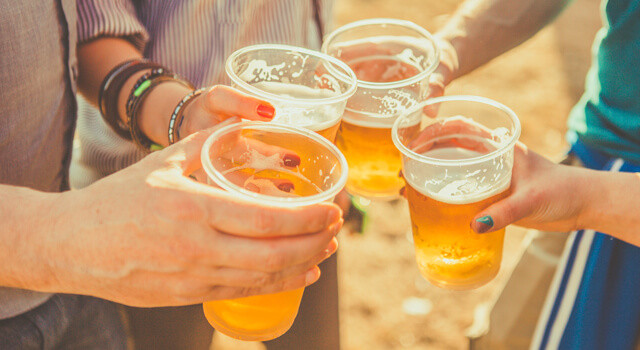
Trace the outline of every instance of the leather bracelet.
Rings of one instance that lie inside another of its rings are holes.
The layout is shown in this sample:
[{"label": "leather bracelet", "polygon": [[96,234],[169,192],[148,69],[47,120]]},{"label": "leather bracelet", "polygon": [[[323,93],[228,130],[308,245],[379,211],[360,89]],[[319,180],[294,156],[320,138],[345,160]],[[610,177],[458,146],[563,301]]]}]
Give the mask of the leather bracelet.
[{"label": "leather bracelet", "polygon": [[130,140],[131,138],[129,129],[125,123],[123,123],[119,115],[117,106],[119,94],[126,81],[133,75],[140,71],[151,68],[160,67],[157,63],[151,62],[145,59],[133,59],[122,63],[112,69],[102,82],[98,98],[98,107],[106,123],[120,136],[126,139]]},{"label": "leather bracelet", "polygon": [[131,138],[138,147],[149,153],[153,143],[141,130],[138,124],[138,119],[139,109],[143,102],[154,87],[164,82],[173,81],[181,83],[187,87],[193,89],[192,85],[164,68],[157,68],[146,74],[137,81],[130,93],[126,106],[128,126]]},{"label": "leather bracelet", "polygon": [[185,117],[184,115],[184,111],[187,105],[191,102],[197,97],[207,90],[206,88],[200,88],[202,89],[195,90],[186,95],[177,105],[172,114],[169,121],[168,133],[168,137],[169,145],[173,144],[181,139],[180,134],[180,129]]}]

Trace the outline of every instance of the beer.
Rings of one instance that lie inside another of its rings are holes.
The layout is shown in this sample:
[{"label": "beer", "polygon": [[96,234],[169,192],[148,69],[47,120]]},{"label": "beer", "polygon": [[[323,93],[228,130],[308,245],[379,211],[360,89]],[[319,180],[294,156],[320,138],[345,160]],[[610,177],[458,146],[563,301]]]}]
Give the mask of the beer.
[{"label": "beer", "polygon": [[[224,127],[214,132],[204,144],[202,154],[202,163],[210,181],[231,192],[239,198],[268,206],[291,207],[315,204],[332,199],[346,184],[347,162],[335,146],[316,133],[302,129],[272,123],[254,122],[243,122]],[[263,341],[273,339],[285,333],[295,321],[304,288],[291,291],[226,300],[216,300],[203,303],[203,308],[206,318],[214,328],[233,338],[250,341]],[[285,165],[283,152],[296,154],[301,160],[298,166]]]},{"label": "beer", "polygon": [[355,94],[348,100],[343,119],[336,138],[336,144],[344,154],[349,164],[350,172],[346,188],[353,195],[379,199],[395,199],[403,185],[402,179],[398,175],[401,169],[401,154],[394,146],[391,136],[391,129],[396,118],[409,108],[428,96],[427,83],[429,76],[437,66],[439,54],[438,49],[430,33],[414,23],[390,19],[369,19],[348,24],[336,30],[327,37],[322,48],[323,52],[340,59],[353,70],[358,80],[358,88]]},{"label": "beer", "polygon": [[345,119],[341,123],[336,140],[336,144],[347,160],[349,167],[349,175],[346,188],[352,194],[368,197],[391,197],[396,196],[403,185],[403,180],[398,176],[401,168],[401,161],[400,154],[392,142],[390,126],[373,124],[361,125]]},{"label": "beer", "polygon": [[[221,300],[205,302],[203,306],[205,316],[212,326],[223,333],[237,339],[251,341],[262,341],[276,338],[285,333],[291,326],[295,320],[304,290],[304,287],[299,289],[272,294],[253,296],[229,300]],[[229,175],[230,178],[249,191],[271,196],[281,196],[285,197],[308,196],[320,193],[320,189],[296,171],[284,171],[272,169],[260,169],[246,168]],[[278,186],[283,183],[291,184],[293,188],[289,186]]]},{"label": "beer", "polygon": [[[500,269],[504,234],[504,229],[492,233],[476,234],[469,225],[477,214],[492,204],[506,197],[509,192],[505,186],[496,189],[489,194],[480,196],[473,194],[462,196],[447,195],[439,196],[415,185],[408,183],[406,190],[410,211],[417,264],[422,275],[433,284],[450,289],[468,289],[480,286],[493,279]],[[451,154],[462,153],[465,149],[440,149]],[[461,181],[456,186],[465,186]],[[430,156],[428,151],[425,155]]]},{"label": "beer", "polygon": [[[520,133],[520,125],[516,115],[507,107],[489,99],[473,96],[450,96],[430,99],[417,105],[396,120],[392,130],[392,139],[402,154],[403,177],[406,183],[406,194],[409,206],[417,264],[422,275],[434,285],[445,288],[461,290],[475,288],[492,280],[499,271],[503,249],[504,229],[490,233],[478,234],[471,229],[472,220],[486,208],[508,196],[513,166],[513,148]],[[425,107],[437,111],[437,118],[424,114]]]},{"label": "beer", "polygon": [[[330,104],[324,105],[320,104],[312,108],[308,105],[296,105],[288,101],[283,103],[277,100],[273,99],[273,103],[276,108],[276,115],[272,121],[278,123],[299,127],[307,128],[318,133],[332,142],[334,141],[339,127],[344,108],[344,104]],[[314,89],[300,85],[276,82],[261,82],[252,85],[259,89],[279,96],[302,101],[312,101],[338,95],[338,93],[328,89]]]}]

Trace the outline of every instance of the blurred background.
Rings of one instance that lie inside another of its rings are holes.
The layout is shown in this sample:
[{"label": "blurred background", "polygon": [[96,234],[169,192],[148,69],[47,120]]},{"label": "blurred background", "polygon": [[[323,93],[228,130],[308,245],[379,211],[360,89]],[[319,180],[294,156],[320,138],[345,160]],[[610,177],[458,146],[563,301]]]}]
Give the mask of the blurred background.
[{"label": "blurred background", "polygon": [[[346,226],[340,234],[339,264],[340,268],[341,337],[343,350],[428,349],[468,349],[467,334],[474,333],[490,303],[508,277],[520,253],[526,233],[523,229],[510,227],[507,232],[502,270],[496,279],[484,287],[468,292],[446,291],[430,285],[420,276],[414,261],[413,244],[408,240],[409,220],[407,206],[401,201],[393,203],[371,203],[369,212],[371,219],[363,234],[352,232],[352,227]],[[590,63],[590,47],[595,34],[600,25],[599,0],[575,0],[556,21],[527,42],[472,73],[454,82],[447,90],[446,94],[469,94],[485,96],[506,104],[516,112],[522,121],[522,141],[535,151],[556,160],[561,158],[566,146],[564,139],[566,118],[573,105],[581,96],[585,75]],[[337,0],[335,27],[360,19],[379,17],[399,18],[413,21],[432,32],[436,31],[461,2],[456,0]],[[236,341],[216,333],[213,346],[217,350],[223,349],[257,350],[265,348],[259,343],[248,343]]]}]

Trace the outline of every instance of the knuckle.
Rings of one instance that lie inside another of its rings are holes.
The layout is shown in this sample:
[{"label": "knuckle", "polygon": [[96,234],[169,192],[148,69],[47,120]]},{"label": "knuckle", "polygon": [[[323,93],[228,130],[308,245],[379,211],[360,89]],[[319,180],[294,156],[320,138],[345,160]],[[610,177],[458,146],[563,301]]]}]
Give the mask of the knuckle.
[{"label": "knuckle", "polygon": [[253,282],[253,286],[265,286],[274,283],[277,279],[277,274],[273,273],[261,273],[255,278]]},{"label": "knuckle", "polygon": [[282,270],[286,265],[286,260],[284,256],[273,250],[266,254],[264,263],[265,269],[270,272],[276,272]]},{"label": "knuckle", "polygon": [[275,229],[276,221],[274,217],[270,212],[263,210],[257,210],[253,217],[253,224],[254,228],[258,234],[264,235],[268,235],[274,233]]}]

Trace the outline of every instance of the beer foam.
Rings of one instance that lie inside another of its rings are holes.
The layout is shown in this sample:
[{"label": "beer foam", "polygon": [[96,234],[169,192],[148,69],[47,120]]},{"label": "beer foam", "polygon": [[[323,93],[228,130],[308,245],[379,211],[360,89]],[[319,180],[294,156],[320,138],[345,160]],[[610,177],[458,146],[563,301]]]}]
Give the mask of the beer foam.
[{"label": "beer foam", "polygon": [[[340,119],[341,115],[338,105],[334,103],[328,104],[318,104],[304,105],[303,102],[298,105],[288,102],[273,101],[276,112],[273,121],[278,123],[307,128],[314,131],[319,131],[331,127]],[[253,86],[270,93],[285,97],[296,99],[323,99],[339,95],[339,92],[334,91],[327,89],[317,89],[301,85],[268,81],[264,81],[259,83],[253,84]]]},{"label": "beer foam", "polygon": [[[455,204],[468,204],[478,202],[509,189],[511,176],[510,165],[498,163],[497,167],[492,163],[483,163],[473,166],[466,166],[462,167],[453,165],[432,166],[416,165],[407,170],[405,178],[414,189],[426,196],[444,203]],[[428,157],[445,160],[467,159],[484,155],[482,153],[467,149],[454,147],[430,150],[421,154]],[[442,166],[447,168],[442,172]]]}]

